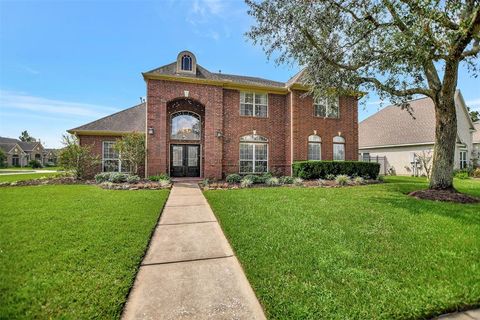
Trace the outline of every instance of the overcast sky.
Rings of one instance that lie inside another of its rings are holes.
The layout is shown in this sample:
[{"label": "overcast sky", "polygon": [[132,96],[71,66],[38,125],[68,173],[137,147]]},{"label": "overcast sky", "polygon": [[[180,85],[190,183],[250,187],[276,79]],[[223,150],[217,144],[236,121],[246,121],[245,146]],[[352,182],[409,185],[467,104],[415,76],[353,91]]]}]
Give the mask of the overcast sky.
[{"label": "overcast sky", "polygon": [[[256,47],[245,38],[244,34],[253,22],[246,12],[247,8],[243,1],[198,0],[170,1],[111,1],[107,0],[87,1],[10,1],[0,0],[0,136],[18,137],[21,131],[28,130],[31,135],[42,140],[49,147],[59,147],[62,134],[68,129],[90,122],[98,118],[137,104],[140,96],[145,96],[145,85],[140,73],[173,62],[180,51],[189,49],[196,55],[198,63],[212,71],[262,77],[279,81],[286,81],[299,70],[294,66],[276,66],[273,61],[268,61],[261,47]],[[480,111],[480,80],[469,76],[465,70],[460,71],[459,86],[468,105]],[[360,109],[360,121],[380,108],[378,98],[373,95],[366,98],[365,108]]]}]

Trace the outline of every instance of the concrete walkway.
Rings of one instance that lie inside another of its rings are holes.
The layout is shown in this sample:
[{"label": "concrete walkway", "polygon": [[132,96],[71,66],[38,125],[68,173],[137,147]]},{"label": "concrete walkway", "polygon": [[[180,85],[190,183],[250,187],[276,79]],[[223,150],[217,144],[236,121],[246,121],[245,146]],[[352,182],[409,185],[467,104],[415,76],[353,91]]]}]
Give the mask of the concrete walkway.
[{"label": "concrete walkway", "polygon": [[142,263],[122,316],[123,319],[265,319],[263,311],[242,269],[207,202],[196,183],[180,182],[174,184],[158,225],[155,231],[146,255]]},{"label": "concrete walkway", "polygon": [[469,310],[469,311],[453,313],[444,315],[437,318],[434,320],[480,320],[480,309],[475,309],[473,310]]}]

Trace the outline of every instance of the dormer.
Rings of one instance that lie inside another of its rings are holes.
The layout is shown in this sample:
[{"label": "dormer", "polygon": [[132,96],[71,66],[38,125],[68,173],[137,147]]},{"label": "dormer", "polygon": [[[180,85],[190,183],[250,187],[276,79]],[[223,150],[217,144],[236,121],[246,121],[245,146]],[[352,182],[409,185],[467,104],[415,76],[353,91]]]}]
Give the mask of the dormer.
[{"label": "dormer", "polygon": [[177,73],[192,74],[196,74],[196,58],[194,54],[188,51],[183,51],[178,54],[177,59]]}]

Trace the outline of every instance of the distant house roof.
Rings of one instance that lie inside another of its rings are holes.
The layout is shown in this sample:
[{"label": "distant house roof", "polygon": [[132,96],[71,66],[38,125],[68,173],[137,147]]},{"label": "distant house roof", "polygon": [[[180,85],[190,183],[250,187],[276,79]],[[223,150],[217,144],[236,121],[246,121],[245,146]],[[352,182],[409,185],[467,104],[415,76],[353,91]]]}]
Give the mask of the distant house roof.
[{"label": "distant house roof", "polygon": [[474,123],[474,128],[475,126],[476,131],[473,132],[473,138],[472,136],[473,143],[480,144],[480,121],[478,121]]},{"label": "distant house roof", "polygon": [[197,63],[196,68],[196,74],[177,73],[177,62],[174,62],[163,66],[146,72],[143,74],[156,74],[167,75],[177,77],[184,77],[217,81],[224,81],[229,82],[249,85],[266,86],[272,87],[285,88],[286,84],[282,82],[275,81],[262,78],[256,77],[245,76],[211,72],[206,69]]},{"label": "distant house roof", "polygon": [[4,151],[4,153],[8,153],[17,145],[16,143],[4,142],[6,143],[0,142],[0,149]]},{"label": "distant house roof", "polygon": [[68,130],[69,133],[80,134],[102,134],[134,132],[145,132],[146,112],[146,103],[142,103],[135,106],[107,116],[97,120],[81,126]]},{"label": "distant house roof", "polygon": [[[435,113],[433,101],[429,98],[420,98],[409,102],[412,113],[412,116],[405,110],[396,105],[391,105],[381,110],[359,123],[359,149],[370,147],[389,146],[434,143],[435,137]],[[463,103],[463,99],[459,91],[457,91],[456,98],[456,103]]]}]

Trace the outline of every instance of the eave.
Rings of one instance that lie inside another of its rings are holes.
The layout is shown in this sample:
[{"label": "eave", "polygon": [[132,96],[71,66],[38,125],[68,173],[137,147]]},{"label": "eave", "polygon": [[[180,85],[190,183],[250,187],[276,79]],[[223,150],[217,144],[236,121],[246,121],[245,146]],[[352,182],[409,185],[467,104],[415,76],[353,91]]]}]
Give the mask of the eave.
[{"label": "eave", "polygon": [[81,136],[85,135],[92,136],[121,136],[132,133],[133,132],[143,133],[144,132],[132,131],[117,131],[97,130],[80,130],[70,129],[72,130],[67,130],[68,133],[73,134],[77,136]]}]

